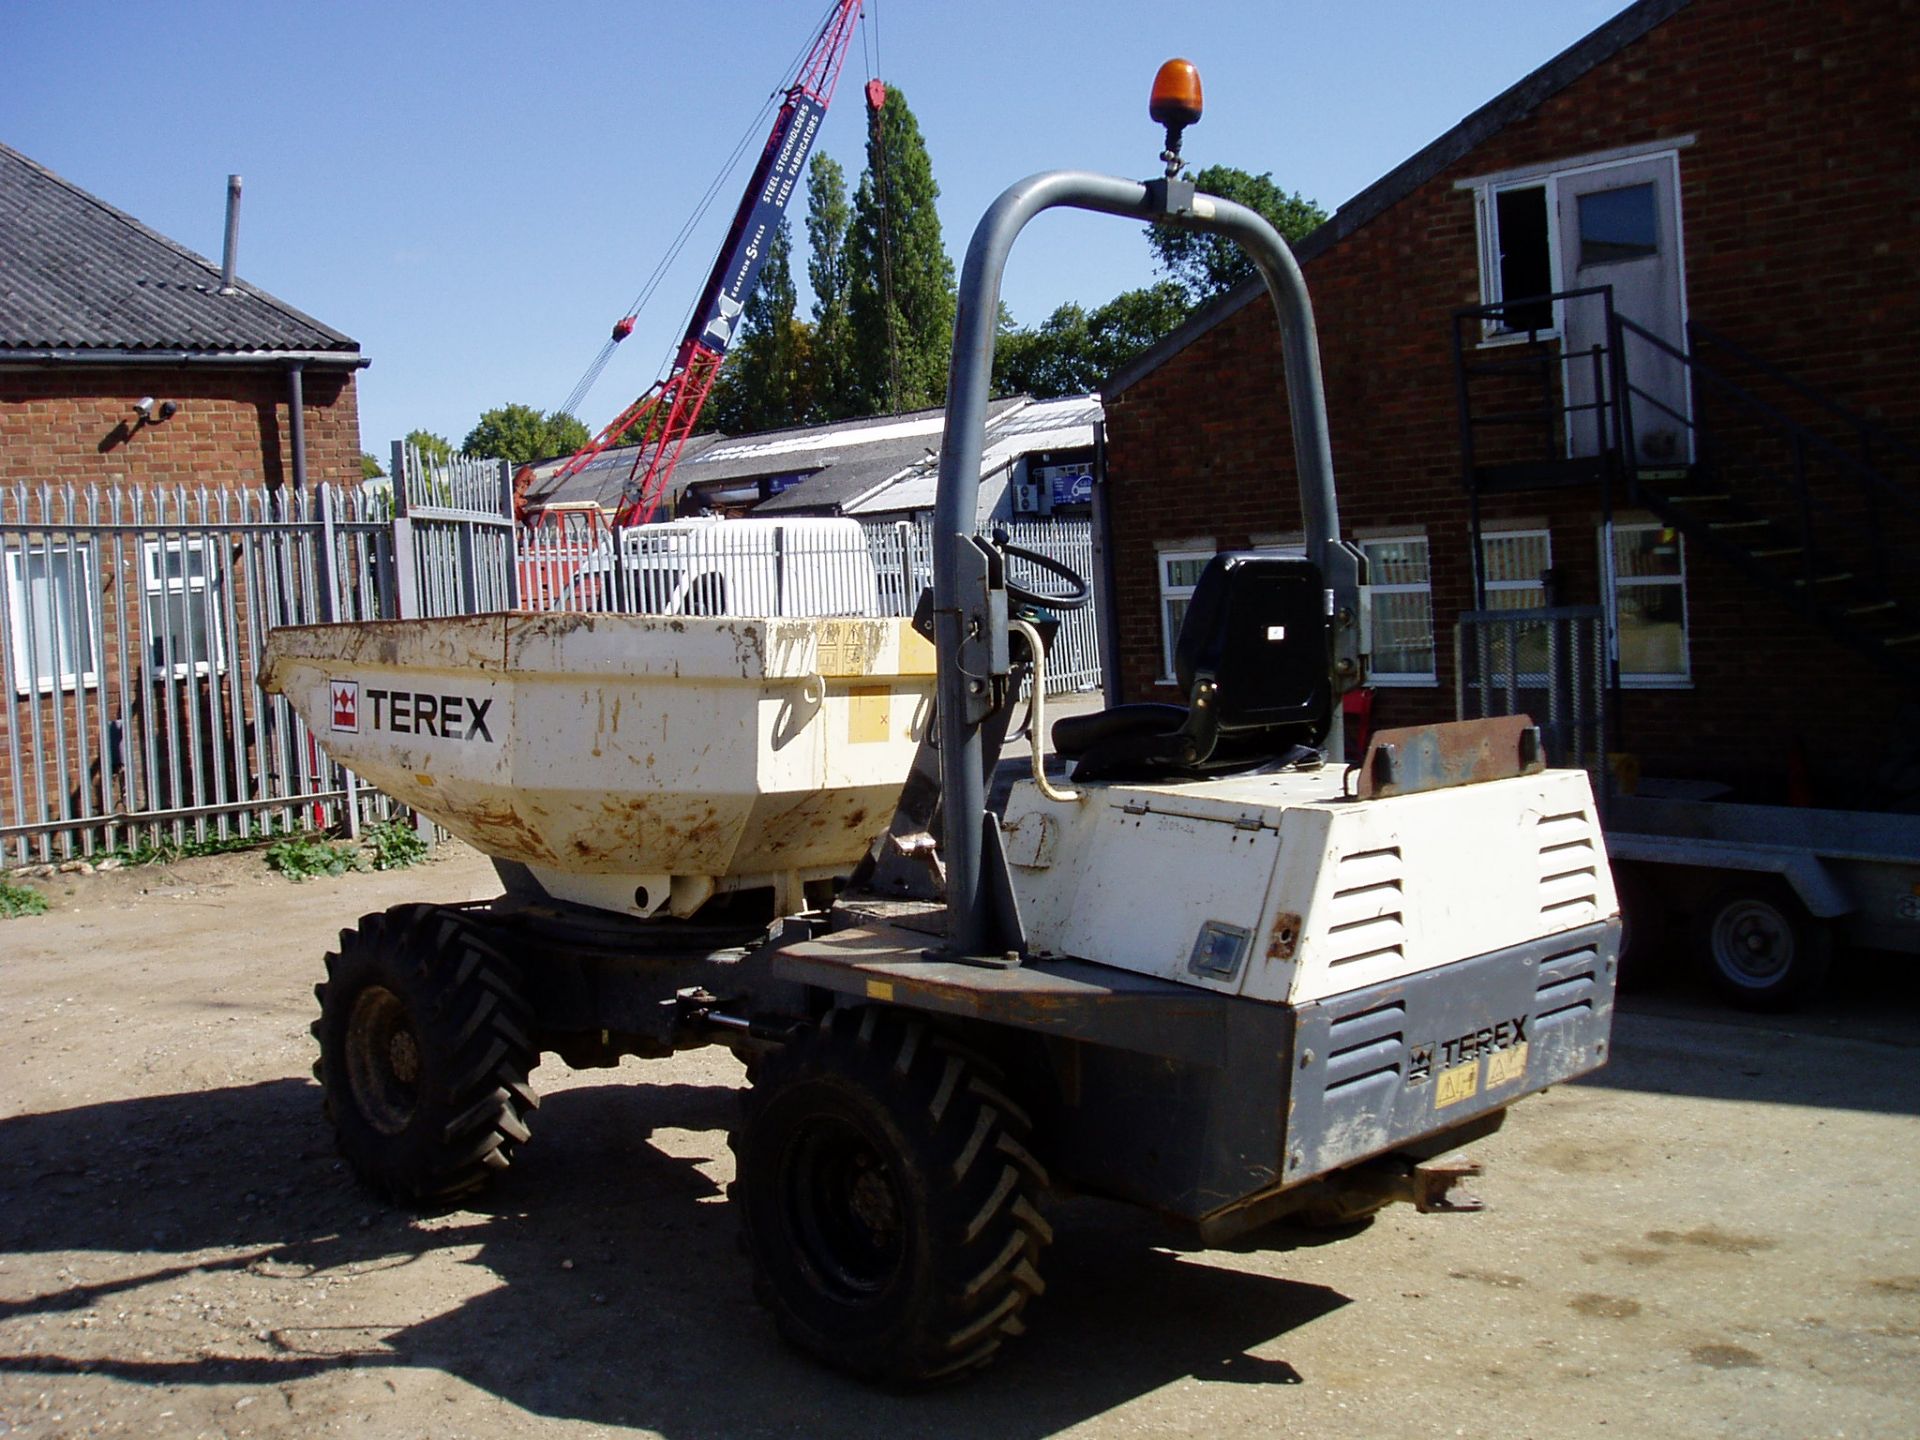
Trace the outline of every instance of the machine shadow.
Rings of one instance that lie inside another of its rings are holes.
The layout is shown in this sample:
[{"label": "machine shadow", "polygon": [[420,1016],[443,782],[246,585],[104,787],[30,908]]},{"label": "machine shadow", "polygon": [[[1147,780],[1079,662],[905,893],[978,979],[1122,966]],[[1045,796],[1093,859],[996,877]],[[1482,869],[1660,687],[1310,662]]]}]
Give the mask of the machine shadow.
[{"label": "machine shadow", "polygon": [[1051,1288],[1030,1314],[1036,1331],[982,1376],[925,1394],[888,1394],[859,1385],[789,1353],[753,1299],[732,1216],[708,1163],[722,1156],[738,1093],[728,1085],[609,1084],[562,1090],[545,1101],[521,1165],[451,1228],[438,1228],[370,1199],[339,1167],[313,1084],[287,1079],[225,1089],[112,1102],[0,1121],[0,1253],[89,1252],[88,1270],[116,1275],[0,1302],[0,1320],[77,1313],[174,1277],[230,1271],[273,1281],[414,1267],[445,1246],[498,1282],[438,1309],[426,1299],[411,1322],[356,1345],[323,1322],[272,1329],[257,1353],[174,1360],[95,1352],[0,1355],[0,1373],[94,1373],[148,1385],[273,1385],[346,1368],[436,1368],[536,1414],[687,1435],[775,1430],[859,1435],[968,1428],[1013,1436],[1045,1436],[1187,1376],[1269,1385],[1300,1382],[1273,1342],[1348,1302],[1332,1290],[1255,1275],[1161,1248],[1153,1223],[1128,1211],[1079,1201],[1064,1207],[1047,1269]]}]

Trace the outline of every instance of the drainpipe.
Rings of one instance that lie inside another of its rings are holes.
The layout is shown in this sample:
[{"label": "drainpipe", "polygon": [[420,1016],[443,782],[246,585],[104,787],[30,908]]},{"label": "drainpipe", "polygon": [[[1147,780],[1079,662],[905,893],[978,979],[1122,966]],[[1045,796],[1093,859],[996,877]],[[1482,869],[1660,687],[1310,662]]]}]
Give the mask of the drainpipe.
[{"label": "drainpipe", "polygon": [[237,293],[235,278],[242,178],[239,174],[230,174],[228,178],[225,234],[220,288],[219,293],[226,296]]},{"label": "drainpipe", "polygon": [[295,496],[305,496],[307,475],[304,415],[303,364],[295,363],[289,367],[289,396],[292,484]]}]

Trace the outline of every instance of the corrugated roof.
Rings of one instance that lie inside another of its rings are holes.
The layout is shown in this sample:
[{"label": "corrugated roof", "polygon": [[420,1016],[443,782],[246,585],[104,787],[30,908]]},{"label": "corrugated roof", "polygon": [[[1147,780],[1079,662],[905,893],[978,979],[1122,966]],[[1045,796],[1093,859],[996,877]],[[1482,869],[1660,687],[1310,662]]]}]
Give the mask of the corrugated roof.
[{"label": "corrugated roof", "polygon": [[[1037,452],[1089,448],[1095,444],[1095,428],[1104,416],[1098,396],[1083,395],[1036,401],[989,418],[981,462],[981,512],[984,517],[996,507],[1018,459]],[[932,509],[937,491],[937,461],[925,459],[844,507],[846,514],[867,515]]]},{"label": "corrugated roof", "polygon": [[[1329,220],[1293,247],[1296,259],[1305,263],[1363,227],[1516,120],[1525,115],[1687,6],[1692,0],[1639,0],[1481,107],[1345,203]],[[1145,378],[1212,329],[1266,293],[1264,283],[1256,278],[1213,300],[1175,330],[1112,375],[1100,393],[1109,400]]]},{"label": "corrugated roof", "polygon": [[338,352],[343,360],[358,360],[358,342],[254,287],[237,281],[237,294],[219,295],[220,267],[153,230],[7,146],[0,146],[0,357],[11,351],[107,350],[221,353]]},{"label": "corrugated roof", "polygon": [[[674,471],[672,500],[685,488],[797,475],[805,478],[755,507],[754,514],[863,514],[930,507],[945,411],[931,409],[734,437],[707,435],[691,438]],[[982,464],[983,481],[1007,470],[1014,459],[1039,450],[1091,447],[1102,411],[1098,396],[1075,396],[1037,402],[1023,395],[990,402]],[[609,507],[616,505],[634,464],[635,448],[609,450],[551,494],[542,493],[541,481],[559,469],[560,460],[538,467],[533,491],[546,504],[591,501]]]}]

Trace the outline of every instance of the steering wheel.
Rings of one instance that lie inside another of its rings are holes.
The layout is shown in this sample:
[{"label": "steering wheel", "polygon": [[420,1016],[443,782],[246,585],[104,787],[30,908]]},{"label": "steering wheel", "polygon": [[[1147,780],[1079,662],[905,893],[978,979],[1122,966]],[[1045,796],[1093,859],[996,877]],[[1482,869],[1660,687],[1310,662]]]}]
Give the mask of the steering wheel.
[{"label": "steering wheel", "polygon": [[1087,580],[1065,564],[1049,556],[1008,543],[998,546],[1005,557],[1023,561],[1065,582],[1072,588],[1064,595],[1045,595],[1028,590],[1008,579],[1005,586],[1009,598],[1023,605],[1063,612],[1076,610],[1085,606],[1091,597],[1091,587]]}]

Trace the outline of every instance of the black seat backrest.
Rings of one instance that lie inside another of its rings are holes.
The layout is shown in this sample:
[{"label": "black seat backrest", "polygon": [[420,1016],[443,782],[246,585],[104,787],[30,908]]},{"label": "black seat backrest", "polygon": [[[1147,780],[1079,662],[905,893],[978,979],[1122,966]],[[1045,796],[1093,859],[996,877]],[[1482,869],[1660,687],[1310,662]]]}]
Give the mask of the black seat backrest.
[{"label": "black seat backrest", "polygon": [[1297,730],[1301,743],[1318,744],[1331,724],[1332,698],[1326,590],[1320,569],[1307,558],[1243,552],[1216,554],[1197,582],[1175,646],[1176,677],[1183,695],[1191,698],[1196,677],[1209,673],[1218,686],[1216,719],[1223,736],[1254,731]]}]

